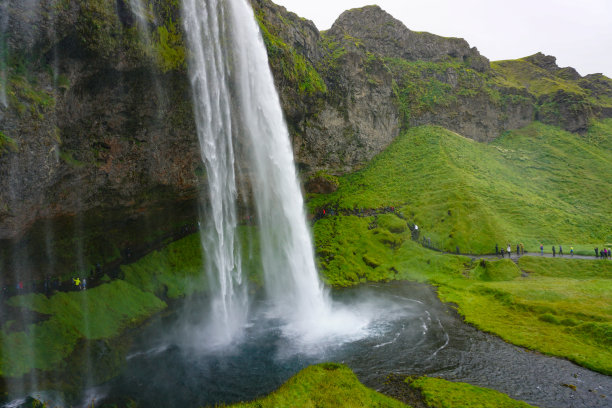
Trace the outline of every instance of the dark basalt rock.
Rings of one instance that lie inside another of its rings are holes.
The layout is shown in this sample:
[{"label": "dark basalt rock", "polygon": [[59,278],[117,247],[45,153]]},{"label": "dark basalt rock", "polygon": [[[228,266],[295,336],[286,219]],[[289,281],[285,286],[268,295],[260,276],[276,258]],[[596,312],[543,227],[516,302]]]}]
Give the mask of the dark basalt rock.
[{"label": "dark basalt rock", "polygon": [[410,30],[401,22],[393,17],[378,6],[366,6],[366,7],[345,11],[336,21],[327,34],[338,41],[348,36],[363,42],[366,50],[384,57],[395,58],[402,58],[409,61],[441,61],[450,58],[458,59],[468,62],[471,67],[480,72],[484,72],[489,69],[489,60],[482,56],[475,47],[471,48],[465,40],[460,38],[447,38],[424,32],[415,32]]}]

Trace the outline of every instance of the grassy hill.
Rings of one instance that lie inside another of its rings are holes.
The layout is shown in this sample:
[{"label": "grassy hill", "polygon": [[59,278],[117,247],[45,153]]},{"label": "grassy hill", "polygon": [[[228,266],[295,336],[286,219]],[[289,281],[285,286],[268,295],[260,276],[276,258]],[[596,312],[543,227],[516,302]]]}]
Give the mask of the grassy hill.
[{"label": "grassy hill", "polygon": [[612,295],[612,262],[601,260],[553,259],[525,257],[517,265],[509,260],[477,262],[467,257],[446,255],[426,249],[411,239],[410,222],[419,225],[422,234],[449,251],[459,247],[463,253],[492,253],[496,244],[524,242],[528,251],[536,251],[541,242],[549,252],[552,245],[574,246],[576,252],[592,253],[593,247],[612,243],[612,119],[593,123],[586,135],[578,135],[536,122],[525,128],[507,133],[490,144],[481,144],[439,127],[427,126],[410,129],[360,171],[339,179],[339,189],[332,194],[313,196],[309,203],[311,210],[320,214],[326,209],[326,215],[315,223],[314,232],[319,268],[328,284],[343,286],[361,282],[400,279],[425,281],[437,286],[440,299],[454,304],[467,321],[482,330],[494,333],[512,343],[553,355],[565,357],[584,366],[608,374],[612,373],[610,342],[612,330],[609,300]]},{"label": "grassy hill", "polygon": [[612,242],[612,231],[609,226],[612,222],[612,119],[594,123],[585,137],[536,122],[526,128],[509,132],[490,144],[481,144],[439,127],[425,126],[411,129],[403,134],[385,151],[376,157],[362,170],[340,179],[340,188],[333,194],[312,197],[309,203],[310,209],[333,208],[342,211],[364,208],[396,207],[408,220],[420,226],[421,232],[445,249],[454,251],[457,246],[463,253],[492,253],[496,244],[523,242],[528,250],[535,251],[542,242],[549,251],[552,245],[572,245],[590,253],[593,247]]},{"label": "grassy hill", "polygon": [[[290,379],[278,390],[270,395],[252,402],[236,404],[231,406],[235,408],[298,407],[380,407],[410,407],[410,406],[381,394],[362,385],[350,369],[343,365],[331,363],[325,363],[306,368]],[[432,407],[457,407],[468,408],[472,407],[491,408],[519,407],[527,408],[532,406],[523,402],[512,399],[505,395],[496,391],[461,383],[455,383],[439,379],[422,377],[415,379],[411,378],[406,379],[407,387],[404,387],[416,402],[421,406]]]}]

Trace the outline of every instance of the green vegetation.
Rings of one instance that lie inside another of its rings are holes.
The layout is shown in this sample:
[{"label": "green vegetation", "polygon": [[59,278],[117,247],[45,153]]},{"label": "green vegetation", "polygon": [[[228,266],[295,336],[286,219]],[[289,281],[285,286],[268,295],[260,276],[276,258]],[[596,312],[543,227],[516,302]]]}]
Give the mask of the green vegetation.
[{"label": "green vegetation", "polygon": [[12,352],[0,354],[0,374],[7,377],[21,376],[33,369],[46,370],[57,368],[74,350],[81,339],[106,339],[118,335],[124,327],[136,325],[166,306],[164,302],[154,296],[122,281],[115,281],[86,291],[58,293],[48,298],[40,293],[13,297],[6,302],[11,306],[30,310],[47,317],[40,322],[19,330],[12,330],[17,322],[11,320],[2,326],[3,347]]},{"label": "green vegetation", "polygon": [[202,249],[199,234],[193,234],[170,244],[160,251],[154,251],[135,263],[121,266],[125,281],[144,291],[156,294],[158,297],[174,299],[205,290],[206,281],[202,273],[203,267]]},{"label": "green vegetation", "polygon": [[178,1],[174,0],[169,1],[149,0],[144,3],[147,10],[145,18],[151,23],[139,29],[146,31],[146,35],[142,35],[137,26],[128,26],[123,24],[117,15],[115,2],[108,0],[95,0],[85,1],[81,0],[81,11],[76,25],[80,39],[87,49],[105,59],[110,59],[119,55],[122,60],[129,62],[142,59],[144,57],[151,59],[163,73],[173,70],[183,71],[186,66],[186,49],[179,21],[180,5]]},{"label": "green vegetation", "polygon": [[585,139],[588,143],[598,147],[605,151],[609,151],[612,144],[612,118],[608,118],[598,121],[592,121],[588,130],[584,136]]},{"label": "green vegetation", "polygon": [[186,51],[181,32],[173,21],[169,21],[167,25],[157,27],[156,35],[154,36],[155,40],[154,47],[157,58],[158,64],[162,71],[165,72],[172,70],[183,70],[186,66]]},{"label": "green vegetation", "polygon": [[[317,221],[314,227],[318,266],[329,285],[344,286],[370,281],[405,279],[436,284],[441,300],[454,303],[467,321],[512,343],[553,355],[565,357],[586,367],[608,374],[612,373],[612,331],[609,299],[612,294],[612,263],[600,260],[566,259],[570,246],[578,253],[593,254],[593,248],[612,241],[610,234],[612,192],[607,182],[612,176],[612,151],[606,141],[612,134],[609,120],[593,123],[588,135],[583,137],[537,123],[506,134],[491,144],[480,144],[438,127],[427,126],[411,129],[400,136],[387,150],[376,157],[363,170],[341,178],[339,189],[334,193],[314,196],[309,203],[311,210],[325,208],[337,210],[338,216],[327,216]],[[524,242],[527,251],[536,252],[543,242],[548,253],[552,245],[564,244],[566,258],[523,257],[518,266],[509,260],[475,262],[466,257],[446,255],[426,249],[411,239],[411,223],[419,225],[422,234],[449,251],[492,253],[496,244]],[[382,213],[387,207],[395,207],[395,213]]]},{"label": "green vegetation", "polygon": [[15,140],[10,137],[5,135],[1,130],[0,132],[0,158],[3,154],[11,152],[18,152],[19,150],[18,146]]},{"label": "green vegetation", "polygon": [[427,282],[437,286],[440,298],[446,302],[452,302],[467,321],[482,330],[496,334],[512,343],[549,354],[565,357],[586,367],[608,374],[612,373],[612,349],[610,345],[612,330],[612,311],[609,306],[609,299],[612,294],[612,263],[604,260],[553,259],[533,257],[522,257],[518,267],[509,260],[472,262],[468,257],[441,254],[424,248],[410,239],[410,230],[391,232],[397,221],[376,223],[375,217],[337,216],[323,218],[315,224],[315,236],[319,266],[327,283],[338,286],[347,286],[366,281],[380,281],[399,279]]},{"label": "green vegetation", "polygon": [[22,118],[28,113],[31,118],[37,121],[43,119],[45,114],[53,110],[55,106],[55,100],[51,91],[42,89],[38,84],[38,78],[26,68],[28,64],[33,63],[25,57],[18,55],[13,55],[9,63],[8,90],[7,95],[10,106],[16,110]]},{"label": "green vegetation", "polygon": [[17,322],[9,321],[2,326],[3,347],[12,353],[1,353],[0,374],[9,377],[22,375],[33,369],[47,370],[58,369],[64,360],[73,353],[81,340],[111,339],[117,336],[127,327],[135,326],[166,307],[165,299],[173,299],[204,290],[205,280],[201,277],[202,261],[199,234],[193,234],[169,245],[161,251],[155,251],[136,262],[122,267],[125,279],[108,282],[84,291],[59,292],[49,297],[42,294],[31,294],[12,297],[6,302],[11,306],[40,314],[43,318],[25,328],[17,327]]},{"label": "green vegetation", "polygon": [[514,88],[526,88],[532,94],[537,97],[548,94],[552,94],[559,91],[563,91],[586,96],[587,94],[586,90],[580,87],[576,82],[553,73],[530,62],[528,57],[519,59],[491,62],[491,66],[498,76],[497,80],[501,83]]},{"label": "green vegetation", "polygon": [[261,408],[272,407],[276,408],[289,407],[316,407],[323,408],[328,407],[332,408],[341,407],[407,407],[403,403],[369,389],[360,383],[350,369],[343,365],[331,363],[325,363],[306,368],[290,379],[278,390],[268,396],[252,402],[231,405],[236,408]]},{"label": "green vegetation", "polygon": [[419,391],[426,405],[432,408],[471,408],[475,407],[482,408],[528,408],[533,406],[526,403],[512,399],[506,395],[494,390],[479,387],[464,383],[457,383],[435,378],[425,377],[414,379],[407,379],[411,387]]},{"label": "green vegetation", "polygon": [[[49,297],[42,294],[31,294],[15,296],[7,300],[7,304],[25,312],[34,312],[41,317],[34,323],[22,328],[17,321],[9,321],[1,327],[2,347],[12,353],[0,353],[0,375],[10,377],[20,376],[34,369],[45,370],[59,369],[65,360],[74,352],[81,341],[86,340],[113,339],[120,335],[125,328],[139,325],[145,320],[166,307],[166,301],[188,296],[205,290],[208,282],[203,273],[204,269],[200,233],[195,233],[172,243],[158,251],[154,251],[133,263],[121,266],[121,280],[102,279],[101,285],[83,291],[59,292]],[[255,287],[262,284],[261,264],[258,247],[259,243],[258,233],[253,227],[243,226],[238,229],[241,243],[243,266],[249,280]]]},{"label": "green vegetation", "polygon": [[[289,81],[293,88],[301,94],[311,95],[317,93],[325,93],[327,90],[325,83],[317,71],[305,57],[299,53],[292,47],[285,43],[278,35],[279,30],[269,25],[260,12],[256,16],[268,54],[270,64],[274,70],[280,73],[285,81]],[[290,23],[285,20],[286,25]]]},{"label": "green vegetation", "polygon": [[[341,364],[329,363],[325,363],[308,367],[290,379],[279,389],[266,397],[250,402],[231,405],[232,408],[301,407],[407,407],[410,406],[383,395],[362,385],[349,368]],[[415,392],[415,399],[420,399],[427,407],[436,408],[452,407],[457,408],[528,408],[533,406],[526,403],[515,400],[500,392],[464,383],[457,383],[435,378],[424,377],[416,378],[409,378],[405,380]]]},{"label": "green vegetation", "polygon": [[482,98],[490,103],[503,109],[510,105],[531,104],[532,99],[519,93],[512,89],[508,92],[501,92],[513,85],[503,81],[493,72],[479,72],[469,67],[469,63],[450,59],[440,62],[416,61],[408,61],[398,58],[385,58],[384,63],[394,77],[394,93],[402,118],[404,126],[408,127],[412,118],[417,117],[427,112],[434,112],[440,108],[451,106],[467,98]]},{"label": "green vegetation", "polygon": [[[523,243],[528,251],[537,252],[541,242],[549,252],[552,245],[564,244],[567,254],[571,245],[584,244],[579,248],[591,255],[593,248],[612,241],[609,226],[612,220],[609,204],[612,200],[612,192],[607,181],[612,178],[612,150],[607,146],[599,147],[575,135],[550,126],[535,123],[525,128],[509,132],[490,144],[480,144],[439,127],[429,126],[413,128],[398,137],[387,150],[377,156],[362,170],[340,179],[340,188],[332,194],[313,197],[309,203],[310,208],[335,208],[342,212],[362,208],[376,209],[391,206],[398,208],[408,221],[415,223],[421,228],[421,234],[430,238],[442,248],[454,252],[457,246],[462,253],[492,253],[495,245]],[[609,126],[609,122],[601,122],[596,133]]]},{"label": "green vegetation", "polygon": [[518,266],[528,273],[529,277],[493,282],[475,282],[468,285],[448,283],[440,287],[440,297],[445,301],[456,303],[467,321],[482,330],[492,332],[512,343],[549,354],[565,357],[583,366],[610,375],[612,371],[612,323],[612,311],[609,305],[609,299],[612,294],[612,266],[610,262],[598,260],[547,259],[534,257],[523,257]]}]

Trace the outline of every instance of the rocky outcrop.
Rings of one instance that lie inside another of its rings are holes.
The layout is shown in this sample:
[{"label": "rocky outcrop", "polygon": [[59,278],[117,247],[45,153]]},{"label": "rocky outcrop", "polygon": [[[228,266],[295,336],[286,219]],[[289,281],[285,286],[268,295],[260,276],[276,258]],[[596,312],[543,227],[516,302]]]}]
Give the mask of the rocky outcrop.
[{"label": "rocky outcrop", "polygon": [[472,68],[478,71],[483,72],[489,69],[489,60],[482,56],[475,47],[471,48],[464,39],[442,37],[425,32],[415,32],[410,30],[402,23],[384,11],[378,6],[366,6],[366,7],[344,11],[329,30],[328,35],[338,41],[349,36],[363,43],[366,50],[387,58],[400,58],[410,61],[443,61],[449,58],[457,59],[466,63]]},{"label": "rocky outcrop", "polygon": [[[380,60],[372,60],[364,47],[347,42],[336,47],[327,36],[321,35],[312,22],[305,20],[266,0],[252,0],[254,10],[260,21],[269,53],[270,63],[281,98],[287,121],[291,132],[296,160],[299,168],[308,174],[323,168],[340,173],[349,171],[364,163],[386,147],[398,135],[400,127],[398,109],[393,99],[391,75]],[[308,67],[302,75],[287,75],[287,66],[296,65],[296,57],[290,52],[282,52],[284,46],[302,56]],[[309,72],[319,78],[323,86],[311,92],[304,92],[303,85]]]}]

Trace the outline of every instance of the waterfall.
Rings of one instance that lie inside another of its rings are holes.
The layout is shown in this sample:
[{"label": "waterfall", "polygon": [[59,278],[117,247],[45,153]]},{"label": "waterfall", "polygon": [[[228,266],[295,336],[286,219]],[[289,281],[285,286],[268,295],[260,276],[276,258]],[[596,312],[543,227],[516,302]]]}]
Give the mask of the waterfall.
[{"label": "waterfall", "polygon": [[183,0],[185,29],[191,54],[189,65],[196,121],[202,156],[208,175],[210,205],[203,231],[205,251],[213,278],[217,320],[232,318],[230,311],[246,317],[244,281],[236,248],[236,178],[234,145],[243,147],[246,154],[248,174],[254,196],[260,235],[266,294],[271,305],[272,315],[286,321],[288,330],[307,333],[330,314],[330,306],[315,267],[312,240],[306,222],[303,200],[297,177],[287,128],[269,67],[266,50],[250,5],[244,0]]},{"label": "waterfall", "polygon": [[246,321],[248,307],[246,285],[243,275],[237,232],[237,215],[236,206],[237,194],[233,140],[232,111],[229,88],[227,47],[221,46],[221,41],[226,37],[224,16],[226,12],[225,5],[214,0],[203,3],[192,0],[184,0],[183,5],[185,29],[191,52],[189,70],[192,89],[195,118],[202,159],[205,165],[208,181],[208,204],[203,212],[204,221],[200,226],[212,298],[212,312],[217,323],[216,332],[218,342],[228,343],[240,332]]},{"label": "waterfall", "polygon": [[8,46],[7,35],[9,19],[8,12],[8,1],[0,3],[0,106],[4,108],[8,108],[7,92],[8,70],[8,65],[7,61],[8,55]]},{"label": "waterfall", "polygon": [[307,227],[302,196],[297,177],[289,136],[269,66],[266,50],[250,6],[243,0],[231,0],[232,49],[234,58],[234,71],[240,118],[251,154],[250,160],[253,170],[251,175],[261,237],[262,256],[267,294],[280,314],[292,314],[291,319],[298,320],[306,315],[323,313],[327,306],[322,286],[319,281],[314,262],[313,244]]}]

